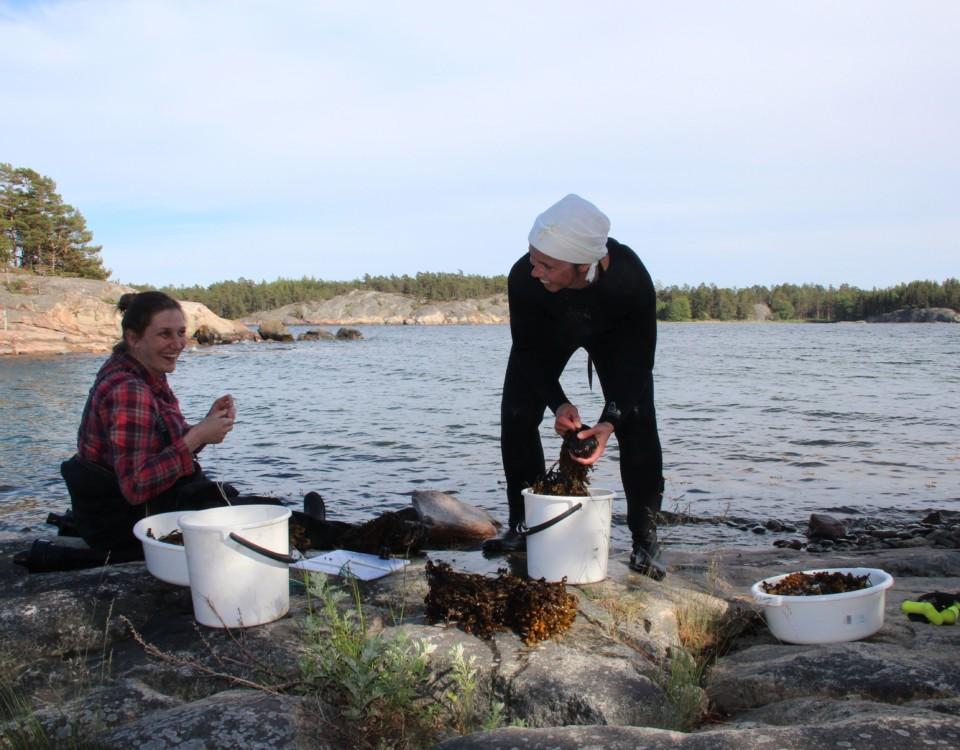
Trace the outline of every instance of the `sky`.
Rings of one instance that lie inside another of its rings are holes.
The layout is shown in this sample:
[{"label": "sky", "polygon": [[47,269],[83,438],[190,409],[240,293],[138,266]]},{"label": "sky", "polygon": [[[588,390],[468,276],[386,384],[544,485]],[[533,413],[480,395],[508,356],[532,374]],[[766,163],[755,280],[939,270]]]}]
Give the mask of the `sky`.
[{"label": "sky", "polygon": [[114,281],[186,286],[230,279],[318,278],[334,280],[425,271],[501,275],[527,250],[527,235],[536,215],[571,191],[595,203],[611,218],[611,236],[634,248],[660,285],[850,284],[870,290],[917,279],[960,277],[960,3],[953,0],[820,0],[528,1],[246,0],[0,0],[0,162],[33,169],[55,180],[62,198],[84,215]]}]

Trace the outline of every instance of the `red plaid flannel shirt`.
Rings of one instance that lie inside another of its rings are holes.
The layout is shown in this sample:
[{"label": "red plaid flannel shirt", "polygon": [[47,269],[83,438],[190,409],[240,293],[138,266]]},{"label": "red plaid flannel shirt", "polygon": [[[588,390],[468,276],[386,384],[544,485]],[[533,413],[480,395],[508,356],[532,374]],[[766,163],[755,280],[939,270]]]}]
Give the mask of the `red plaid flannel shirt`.
[{"label": "red plaid flannel shirt", "polygon": [[[194,473],[193,456],[182,438],[189,428],[165,376],[155,377],[132,357],[124,353],[114,353],[101,368],[86,402],[78,434],[78,454],[83,458],[113,469],[126,499],[133,505],[139,505],[157,496],[172,485],[181,477]],[[163,434],[161,424],[166,426],[168,437]]]}]

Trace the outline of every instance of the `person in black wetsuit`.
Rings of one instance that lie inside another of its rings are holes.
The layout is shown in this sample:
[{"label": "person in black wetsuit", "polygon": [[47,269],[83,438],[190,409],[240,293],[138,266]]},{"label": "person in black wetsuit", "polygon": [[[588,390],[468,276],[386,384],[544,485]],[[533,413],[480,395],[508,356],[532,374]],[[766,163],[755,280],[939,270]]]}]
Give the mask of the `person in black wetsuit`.
[{"label": "person in black wetsuit", "polygon": [[[634,251],[609,236],[609,219],[592,204],[576,195],[568,195],[537,218],[529,236],[529,252],[516,262],[509,273],[508,290],[512,344],[504,382],[501,410],[501,446],[509,506],[509,527],[506,533],[486,546],[489,552],[516,549],[523,541],[516,528],[525,520],[522,490],[544,475],[545,463],[539,428],[547,406],[555,415],[555,429],[561,435],[580,426],[579,438],[597,437],[597,451],[579,462],[593,465],[603,454],[611,434],[616,434],[620,450],[620,467],[633,543],[630,568],[659,579],[666,573],[658,557],[656,521],[663,493],[662,456],[654,405],[653,371],[656,340],[656,294],[650,275]],[[560,376],[573,353],[582,346],[589,353],[588,374],[596,369],[606,404],[596,423],[590,428],[561,389]]]}]

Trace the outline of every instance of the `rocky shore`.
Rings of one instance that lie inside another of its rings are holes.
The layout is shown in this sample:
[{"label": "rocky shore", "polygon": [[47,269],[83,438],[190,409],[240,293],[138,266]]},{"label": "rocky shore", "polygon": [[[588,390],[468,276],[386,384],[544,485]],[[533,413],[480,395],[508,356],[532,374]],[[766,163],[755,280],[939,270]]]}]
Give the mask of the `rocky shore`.
[{"label": "rocky shore", "polygon": [[440,302],[426,302],[407,295],[369,291],[354,290],[329,300],[297,303],[271,310],[254,313],[245,319],[249,325],[259,325],[268,320],[278,320],[287,325],[433,325],[500,324],[510,321],[506,294],[500,294],[485,298]]},{"label": "rocky shore", "polygon": [[[123,294],[138,291],[133,288],[104,281],[5,273],[0,275],[0,355],[42,355],[109,351],[120,337],[120,315],[115,305]],[[258,339],[243,323],[222,319],[200,303],[182,302],[190,337],[200,334],[220,343]]]},{"label": "rocky shore", "polygon": [[[108,351],[119,337],[119,317],[114,306],[121,295],[135,289],[109,282],[84,279],[48,277],[9,272],[0,275],[0,355],[36,355]],[[442,302],[428,302],[406,295],[355,290],[329,300],[297,303],[251,314],[243,322],[222,319],[200,303],[182,302],[188,321],[188,334],[201,345],[261,340],[258,330],[269,325],[433,325],[500,324],[509,322],[509,309],[505,293],[485,298]],[[904,310],[873,318],[869,322],[960,322],[960,313],[944,308]],[[772,319],[772,313],[766,305],[756,305],[753,319],[759,321]],[[326,338],[322,332],[311,338]]]},{"label": "rocky shore", "polygon": [[[900,612],[900,603],[931,591],[960,592],[960,527],[955,514],[939,512],[903,525],[852,530],[849,522],[822,517],[773,536],[802,539],[807,548],[665,550],[670,575],[661,583],[630,572],[621,554],[611,559],[605,582],[572,587],[578,612],[572,627],[559,637],[528,647],[510,630],[481,640],[453,624],[426,622],[424,558],[416,558],[405,572],[359,585],[359,598],[370,633],[433,646],[423,680],[436,711],[452,711],[458,648],[473,663],[472,722],[450,712],[424,747],[481,748],[901,748],[954,745],[960,738],[960,678],[950,658],[960,643],[960,627],[913,622]],[[291,583],[291,613],[276,622],[234,633],[200,628],[193,621],[189,590],[155,580],[139,562],[83,571],[29,575],[9,561],[25,543],[5,542],[0,547],[0,651],[4,690],[23,696],[23,715],[2,724],[8,734],[31,723],[56,741],[85,737],[103,748],[296,748],[365,746],[356,737],[357,721],[305,688],[300,669],[307,618],[317,614],[298,582]],[[785,645],[770,634],[748,592],[754,582],[783,572],[834,567],[882,568],[896,579],[886,594],[885,621],[879,632],[861,641],[813,645]],[[444,551],[429,556],[493,575],[504,560],[484,560],[477,552]],[[861,532],[878,543],[824,548],[823,533],[856,540]]]}]

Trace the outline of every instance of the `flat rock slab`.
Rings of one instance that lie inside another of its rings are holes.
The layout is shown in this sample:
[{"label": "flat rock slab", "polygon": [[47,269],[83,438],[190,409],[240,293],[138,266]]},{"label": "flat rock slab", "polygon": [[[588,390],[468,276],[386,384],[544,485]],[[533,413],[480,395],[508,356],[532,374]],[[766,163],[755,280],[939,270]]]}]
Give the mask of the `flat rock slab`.
[{"label": "flat rock slab", "polygon": [[748,729],[714,730],[689,734],[637,727],[591,726],[532,729],[511,728],[459,737],[436,745],[439,750],[600,750],[704,750],[782,750],[786,748],[802,748],[806,750],[837,750],[841,748],[868,748],[872,750],[913,750],[924,747],[951,747],[960,739],[960,720],[952,717],[923,717],[901,718],[872,717],[868,719],[856,719],[827,726],[762,727]]}]

